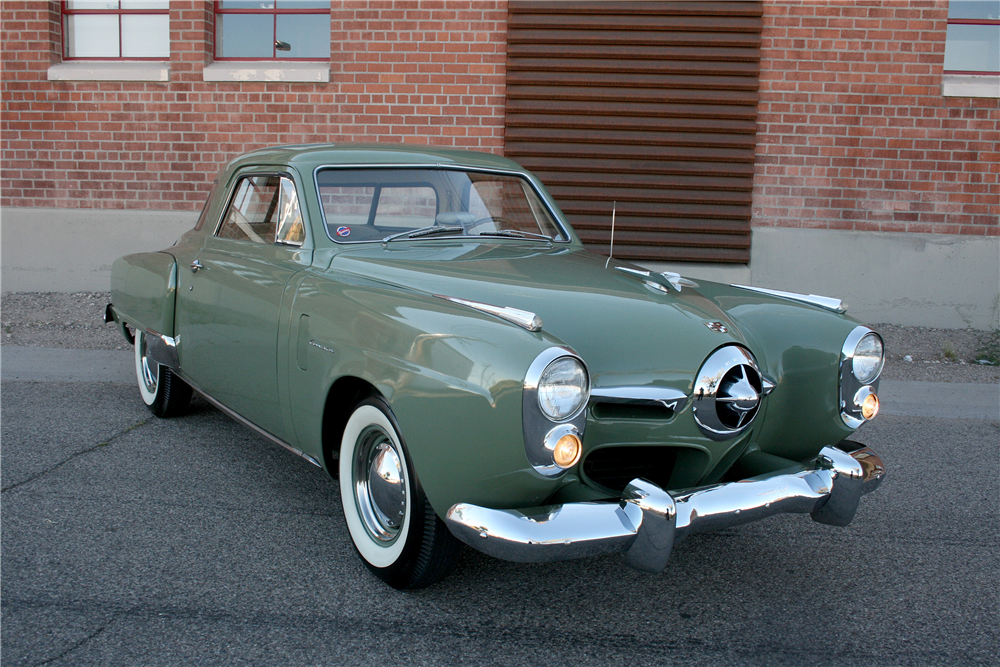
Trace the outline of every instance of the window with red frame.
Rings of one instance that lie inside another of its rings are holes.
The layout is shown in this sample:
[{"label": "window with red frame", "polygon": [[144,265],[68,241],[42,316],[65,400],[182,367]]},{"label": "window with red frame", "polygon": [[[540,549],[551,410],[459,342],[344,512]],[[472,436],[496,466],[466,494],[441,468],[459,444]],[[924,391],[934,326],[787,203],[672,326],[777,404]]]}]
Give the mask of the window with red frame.
[{"label": "window with red frame", "polygon": [[72,1],[62,1],[63,55],[65,59],[113,59],[164,60],[169,58],[169,2],[148,0],[121,0],[120,2]]},{"label": "window with red frame", "polygon": [[217,60],[328,60],[330,56],[330,1],[307,0],[303,1],[285,0],[259,1],[224,0],[215,2],[215,56]]},{"label": "window with red frame", "polygon": [[945,72],[951,74],[1000,74],[1000,0],[951,0],[949,7],[944,67]]}]

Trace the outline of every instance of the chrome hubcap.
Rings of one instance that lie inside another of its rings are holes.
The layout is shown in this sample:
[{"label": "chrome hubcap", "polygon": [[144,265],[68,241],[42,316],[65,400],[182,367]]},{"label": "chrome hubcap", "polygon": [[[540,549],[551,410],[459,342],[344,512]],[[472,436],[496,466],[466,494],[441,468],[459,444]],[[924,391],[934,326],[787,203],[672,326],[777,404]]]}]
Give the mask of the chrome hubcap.
[{"label": "chrome hubcap", "polygon": [[159,364],[149,360],[145,334],[141,335],[137,331],[136,335],[140,335],[140,351],[142,376],[143,382],[147,391],[151,393],[155,393],[157,386],[158,378]]},{"label": "chrome hubcap", "polygon": [[395,539],[399,533],[405,517],[407,497],[406,482],[400,453],[388,435],[380,427],[372,426],[360,434],[355,463],[355,495],[362,521],[370,535],[380,541],[389,542]]}]

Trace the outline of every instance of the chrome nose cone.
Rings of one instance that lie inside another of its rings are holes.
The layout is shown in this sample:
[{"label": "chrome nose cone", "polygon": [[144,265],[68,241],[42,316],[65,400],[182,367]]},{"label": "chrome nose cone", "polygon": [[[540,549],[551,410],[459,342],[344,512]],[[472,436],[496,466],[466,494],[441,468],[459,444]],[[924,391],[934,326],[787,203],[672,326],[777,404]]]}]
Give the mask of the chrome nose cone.
[{"label": "chrome nose cone", "polygon": [[[752,384],[747,371],[749,366],[741,365],[726,374],[729,381],[723,381],[716,399],[719,404],[719,410],[728,410],[735,422],[737,428],[743,425],[748,416],[752,417],[759,404],[759,393]],[[755,373],[754,369],[750,368],[750,372]],[[735,373],[735,377],[728,378]]]},{"label": "chrome nose cone", "polygon": [[714,440],[723,440],[733,438],[745,430],[752,422],[759,407],[763,388],[761,374],[751,353],[740,346],[732,345],[719,349],[706,360],[698,374],[694,390],[693,413],[697,424],[705,435]]}]

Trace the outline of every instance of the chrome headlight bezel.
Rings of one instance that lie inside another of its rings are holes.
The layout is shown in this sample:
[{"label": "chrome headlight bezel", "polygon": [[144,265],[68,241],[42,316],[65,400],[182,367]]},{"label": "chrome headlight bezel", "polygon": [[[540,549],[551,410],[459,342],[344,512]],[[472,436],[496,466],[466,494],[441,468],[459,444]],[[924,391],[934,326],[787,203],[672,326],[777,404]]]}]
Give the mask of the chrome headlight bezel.
[{"label": "chrome headlight bezel", "polygon": [[[567,347],[552,347],[545,350],[536,357],[529,367],[524,380],[522,407],[523,434],[526,454],[529,462],[536,471],[548,477],[562,476],[568,469],[556,465],[551,444],[555,441],[550,437],[556,429],[560,429],[565,426],[571,426],[574,433],[582,437],[586,420],[586,409],[590,399],[591,383],[589,372],[581,357]],[[585,388],[577,405],[560,418],[551,416],[543,409],[539,394],[539,386],[547,369],[566,357],[578,363],[585,376]]]},{"label": "chrome headlight bezel", "polygon": [[[867,421],[862,413],[862,406],[857,397],[871,393],[877,393],[880,375],[884,367],[885,357],[885,348],[884,341],[878,333],[866,326],[860,325],[852,330],[845,340],[841,350],[839,400],[841,418],[849,428],[856,429]],[[858,355],[858,350],[864,340],[877,339],[880,358],[872,371],[859,373],[855,366],[855,359]],[[860,391],[867,388],[867,392]]]}]

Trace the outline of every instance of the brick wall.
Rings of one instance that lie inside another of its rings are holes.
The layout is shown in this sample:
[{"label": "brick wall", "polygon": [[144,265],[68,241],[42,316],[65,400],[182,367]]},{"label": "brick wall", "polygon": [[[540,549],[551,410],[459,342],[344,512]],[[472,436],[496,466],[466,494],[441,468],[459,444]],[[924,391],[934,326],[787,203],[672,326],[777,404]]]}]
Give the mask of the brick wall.
[{"label": "brick wall", "polygon": [[852,0],[848,2],[764,2],[758,138],[752,225],[765,226],[943,233],[997,236],[1000,211],[1000,99],[941,97],[941,87],[948,0],[901,2],[890,0]]},{"label": "brick wall", "polygon": [[211,180],[223,162],[245,151],[267,145],[310,142],[373,141],[401,142],[502,152],[506,47],[506,1],[498,0],[334,1],[331,34],[331,83],[218,83],[202,81],[202,68],[212,60],[213,3],[173,0],[170,4],[171,48],[169,83],[125,82],[47,81],[47,67],[60,60],[60,16],[57,2],[4,2],[0,7],[3,35],[0,105],[0,163],[3,169],[1,206],[197,210],[203,201]]}]

